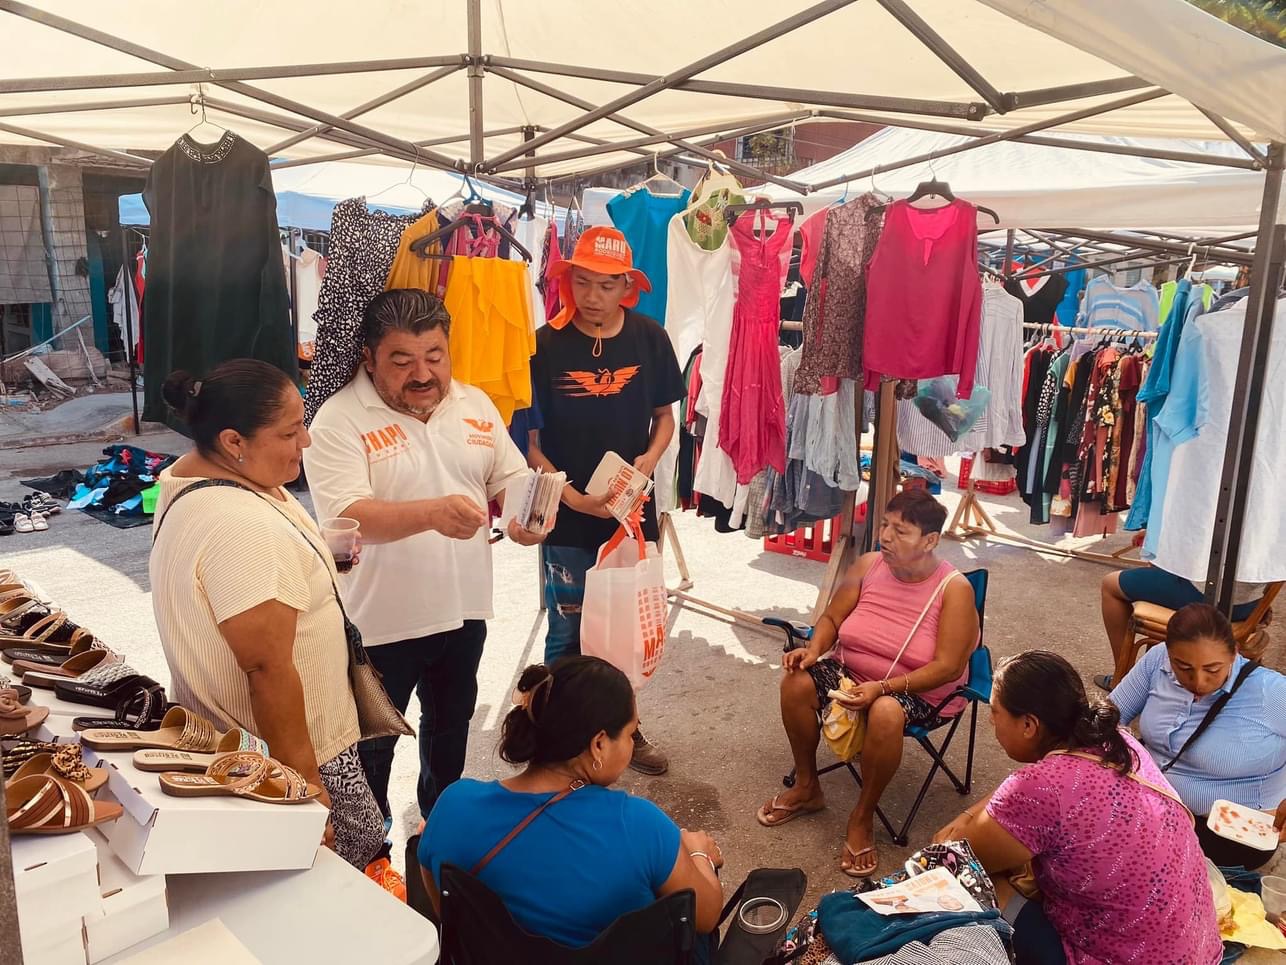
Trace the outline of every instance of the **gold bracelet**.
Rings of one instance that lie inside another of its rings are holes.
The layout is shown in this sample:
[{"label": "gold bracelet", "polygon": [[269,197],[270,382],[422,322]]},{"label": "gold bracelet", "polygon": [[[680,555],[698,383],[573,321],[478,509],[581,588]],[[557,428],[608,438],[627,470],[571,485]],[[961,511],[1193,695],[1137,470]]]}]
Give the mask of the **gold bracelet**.
[{"label": "gold bracelet", "polygon": [[909,690],[910,683],[909,682],[909,674],[904,674],[904,689],[903,691],[904,695],[909,695],[910,691]]},{"label": "gold bracelet", "polygon": [[880,682],[882,692],[882,696],[889,696],[890,692],[888,687],[888,683],[887,679],[882,679]]}]

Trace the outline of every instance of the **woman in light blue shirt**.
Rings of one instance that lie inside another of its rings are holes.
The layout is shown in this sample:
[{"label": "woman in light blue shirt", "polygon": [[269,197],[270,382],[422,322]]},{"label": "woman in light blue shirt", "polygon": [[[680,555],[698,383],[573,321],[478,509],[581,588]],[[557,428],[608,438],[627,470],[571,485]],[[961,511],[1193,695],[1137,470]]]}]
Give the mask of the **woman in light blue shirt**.
[{"label": "woman in light blue shirt", "polygon": [[[1218,865],[1259,868],[1273,855],[1215,836],[1206,826],[1206,818],[1217,799],[1272,813],[1286,800],[1286,677],[1272,669],[1254,665],[1238,654],[1228,618],[1207,603],[1193,603],[1178,610],[1169,621],[1166,646],[1152,648],[1110,694],[1120,711],[1123,725],[1138,719],[1142,742],[1196,818],[1198,837],[1207,856]],[[1225,695],[1230,695],[1204,732],[1189,744],[1202,721]]]}]

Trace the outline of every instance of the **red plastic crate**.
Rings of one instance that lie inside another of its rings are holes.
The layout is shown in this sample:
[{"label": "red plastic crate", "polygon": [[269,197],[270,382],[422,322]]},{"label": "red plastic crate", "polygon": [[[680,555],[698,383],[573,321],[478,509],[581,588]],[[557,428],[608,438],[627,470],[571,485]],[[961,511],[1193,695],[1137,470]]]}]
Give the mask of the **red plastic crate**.
[{"label": "red plastic crate", "polygon": [[[977,480],[974,484],[974,488],[978,492],[994,495],[1007,495],[1017,491],[1016,479],[1000,481]],[[960,470],[956,487],[961,490],[967,490],[969,487],[973,462],[973,457],[962,457],[960,461]]]},{"label": "red plastic crate", "polygon": [[[838,516],[801,527],[792,532],[763,538],[765,551],[828,563],[833,549],[834,535],[839,529],[843,522],[842,516]],[[858,523],[865,522],[868,507],[863,503],[856,508],[855,517]]]}]

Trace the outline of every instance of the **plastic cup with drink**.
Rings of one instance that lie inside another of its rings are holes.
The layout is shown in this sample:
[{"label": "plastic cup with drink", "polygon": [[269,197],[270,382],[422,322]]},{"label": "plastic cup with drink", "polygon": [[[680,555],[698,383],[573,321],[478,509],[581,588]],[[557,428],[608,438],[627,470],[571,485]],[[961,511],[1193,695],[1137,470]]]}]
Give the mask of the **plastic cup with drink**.
[{"label": "plastic cup with drink", "polygon": [[342,574],[350,572],[357,561],[360,549],[360,534],[358,521],[350,518],[342,517],[324,519],[321,524],[322,535],[333,558],[338,572]]}]

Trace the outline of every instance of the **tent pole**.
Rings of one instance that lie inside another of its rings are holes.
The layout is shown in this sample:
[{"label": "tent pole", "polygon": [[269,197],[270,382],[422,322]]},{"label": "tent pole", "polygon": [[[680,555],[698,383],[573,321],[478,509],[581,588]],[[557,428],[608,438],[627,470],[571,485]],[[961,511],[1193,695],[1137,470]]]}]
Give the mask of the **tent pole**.
[{"label": "tent pole", "polygon": [[[617,151],[631,150],[676,139],[685,139],[720,134],[729,130],[729,122],[725,121],[717,124],[686,129],[669,134],[661,133],[619,142],[594,139],[590,142],[593,146],[556,153],[537,156],[537,164],[550,164]],[[757,119],[751,118],[751,122],[759,124],[787,125],[793,121],[810,116],[810,111],[796,111],[776,114]],[[490,168],[496,173],[527,167],[529,160],[516,160]],[[650,158],[652,152],[642,152]]]},{"label": "tent pole", "polygon": [[1216,126],[1221,131],[1241,148],[1261,169],[1267,162],[1267,156],[1237,130],[1235,126],[1219,115],[1194,104],[1193,106]]},{"label": "tent pole", "polygon": [[[309,157],[278,161],[274,161],[270,167],[275,170],[331,161],[352,159],[386,153],[382,148],[369,148]],[[469,136],[467,133],[414,141],[414,144],[421,147],[460,143],[468,140]],[[518,134],[524,129],[520,126],[484,131],[484,137],[494,137]]]},{"label": "tent pole", "polygon": [[811,190],[816,191],[867,178],[873,175],[912,166],[975,149],[994,143],[1013,140],[1023,135],[1074,122],[1170,95],[1164,90],[1152,89],[1115,101],[1037,122],[1007,131],[999,132],[980,137],[971,143],[942,148],[856,173],[835,178],[812,185]]},{"label": "tent pole", "polygon": [[490,161],[492,166],[508,161],[530,149],[534,150],[563,136],[604,118],[693,77],[855,2],[857,0],[824,0],[785,19],[623,95],[541,135],[528,144],[502,153]]},{"label": "tent pole", "polygon": [[997,113],[1005,113],[1008,106],[1006,98],[993,86],[961,55],[903,0],[878,0],[879,4],[946,65],[954,73],[982,98]]},{"label": "tent pole", "polygon": [[[682,150],[724,165],[747,176],[774,183],[801,194],[807,192],[807,188],[799,182],[770,175],[758,169],[716,154],[690,142],[667,135],[667,141]],[[592,108],[590,102],[571,94],[504,68],[491,67],[490,71],[521,85],[584,110]],[[661,135],[665,133],[648,125],[637,122],[616,113],[610,113],[605,117],[613,122],[633,129],[650,136]],[[487,171],[495,171],[497,166],[510,158],[507,151],[487,164]],[[549,134],[540,134],[535,140],[526,143],[525,148],[533,150]],[[612,170],[625,165],[616,165],[608,170]],[[642,152],[649,157],[651,152]]]},{"label": "tent pole", "polygon": [[1277,223],[1286,148],[1281,142],[1269,146],[1258,234],[1232,404],[1205,587],[1205,600],[1218,606],[1226,615],[1231,613],[1236,572],[1254,463],[1254,453],[1274,326],[1274,318],[1286,255],[1286,225]]},{"label": "tent pole", "polygon": [[1031,237],[1052,249],[1074,258],[1082,258],[1072,249],[1068,248],[1051,238],[1029,228],[1025,228],[1021,230]]},{"label": "tent pole", "polygon": [[1011,228],[1007,231],[1004,261],[1002,268],[1002,273],[1008,279],[1013,262],[1016,234],[1015,230]]},{"label": "tent pole", "polygon": [[1172,242],[1079,228],[1067,228],[1062,232],[1065,236],[1078,237],[1138,248],[1151,248],[1162,252],[1191,255],[1194,247],[1220,258],[1228,257],[1233,260],[1248,263],[1252,260],[1253,251],[1245,249],[1241,250],[1221,247],[1226,243],[1255,236],[1255,233],[1244,233],[1208,239],[1196,239],[1186,242]]},{"label": "tent pole", "polygon": [[30,139],[75,149],[113,160],[126,162],[132,166],[150,167],[152,161],[146,158],[95,146],[21,127],[0,123],[0,130]]},{"label": "tent pole", "polygon": [[470,141],[470,169],[477,173],[484,159],[483,122],[483,85],[484,70],[482,56],[481,25],[481,0],[467,0],[468,69],[468,102]]},{"label": "tent pole", "polygon": [[[978,121],[988,113],[987,104],[929,100],[732,82],[690,79],[670,85],[670,89],[718,95],[861,110],[883,111]],[[660,75],[645,74],[491,55],[488,59],[488,70],[499,67],[532,73],[542,73],[638,86],[642,87],[662,79]],[[889,120],[881,118],[874,123],[887,124]]]},{"label": "tent pole", "polygon": [[1016,111],[1024,108],[1083,99],[1088,97],[1127,92],[1153,86],[1148,82],[1133,75],[1109,80],[1074,84],[1006,94],[1009,110]]},{"label": "tent pole", "polygon": [[41,104],[16,107],[0,108],[0,117],[6,117],[63,113],[73,113],[155,106],[173,106],[190,103],[190,98],[185,95],[132,100],[82,102],[66,104]]},{"label": "tent pole", "polygon": [[[1081,141],[1071,138],[1026,135],[1009,138],[1015,142],[1096,153],[1153,158],[1251,170],[1258,168],[1252,160],[1205,154]],[[1001,133],[995,129],[979,128],[903,118],[888,118],[877,114],[821,109],[816,114],[825,118],[965,136],[975,138]]]},{"label": "tent pole", "polygon": [[[198,66],[15,0],[0,0],[0,11],[5,11],[146,61],[177,71],[202,70]],[[281,109],[322,122],[375,143],[399,149],[409,156],[418,155],[415,146],[403,140],[245,83],[220,79],[217,70],[208,83]],[[424,151],[424,156],[449,169],[457,169],[456,161],[434,152]],[[290,76],[304,76],[297,72]]]},{"label": "tent pole", "polygon": [[[464,65],[456,64],[440,68],[378,96],[346,112],[340,116],[347,120],[351,120],[455,73]],[[283,140],[264,149],[264,153],[271,157],[307,139],[329,132],[333,128],[328,124],[319,124]]]},{"label": "tent pole", "polygon": [[[1166,258],[1154,252],[1143,252],[1135,251],[1096,261],[1081,261],[1076,264],[1036,271],[1026,271],[1010,276],[1008,280],[1028,280],[1046,276],[1064,274],[1083,269],[1105,269],[1109,266],[1118,265],[1122,268],[1157,268],[1189,262],[1191,257],[1185,256]],[[1215,262],[1221,259],[1210,259]],[[1159,256],[1163,260],[1156,260]]]}]

